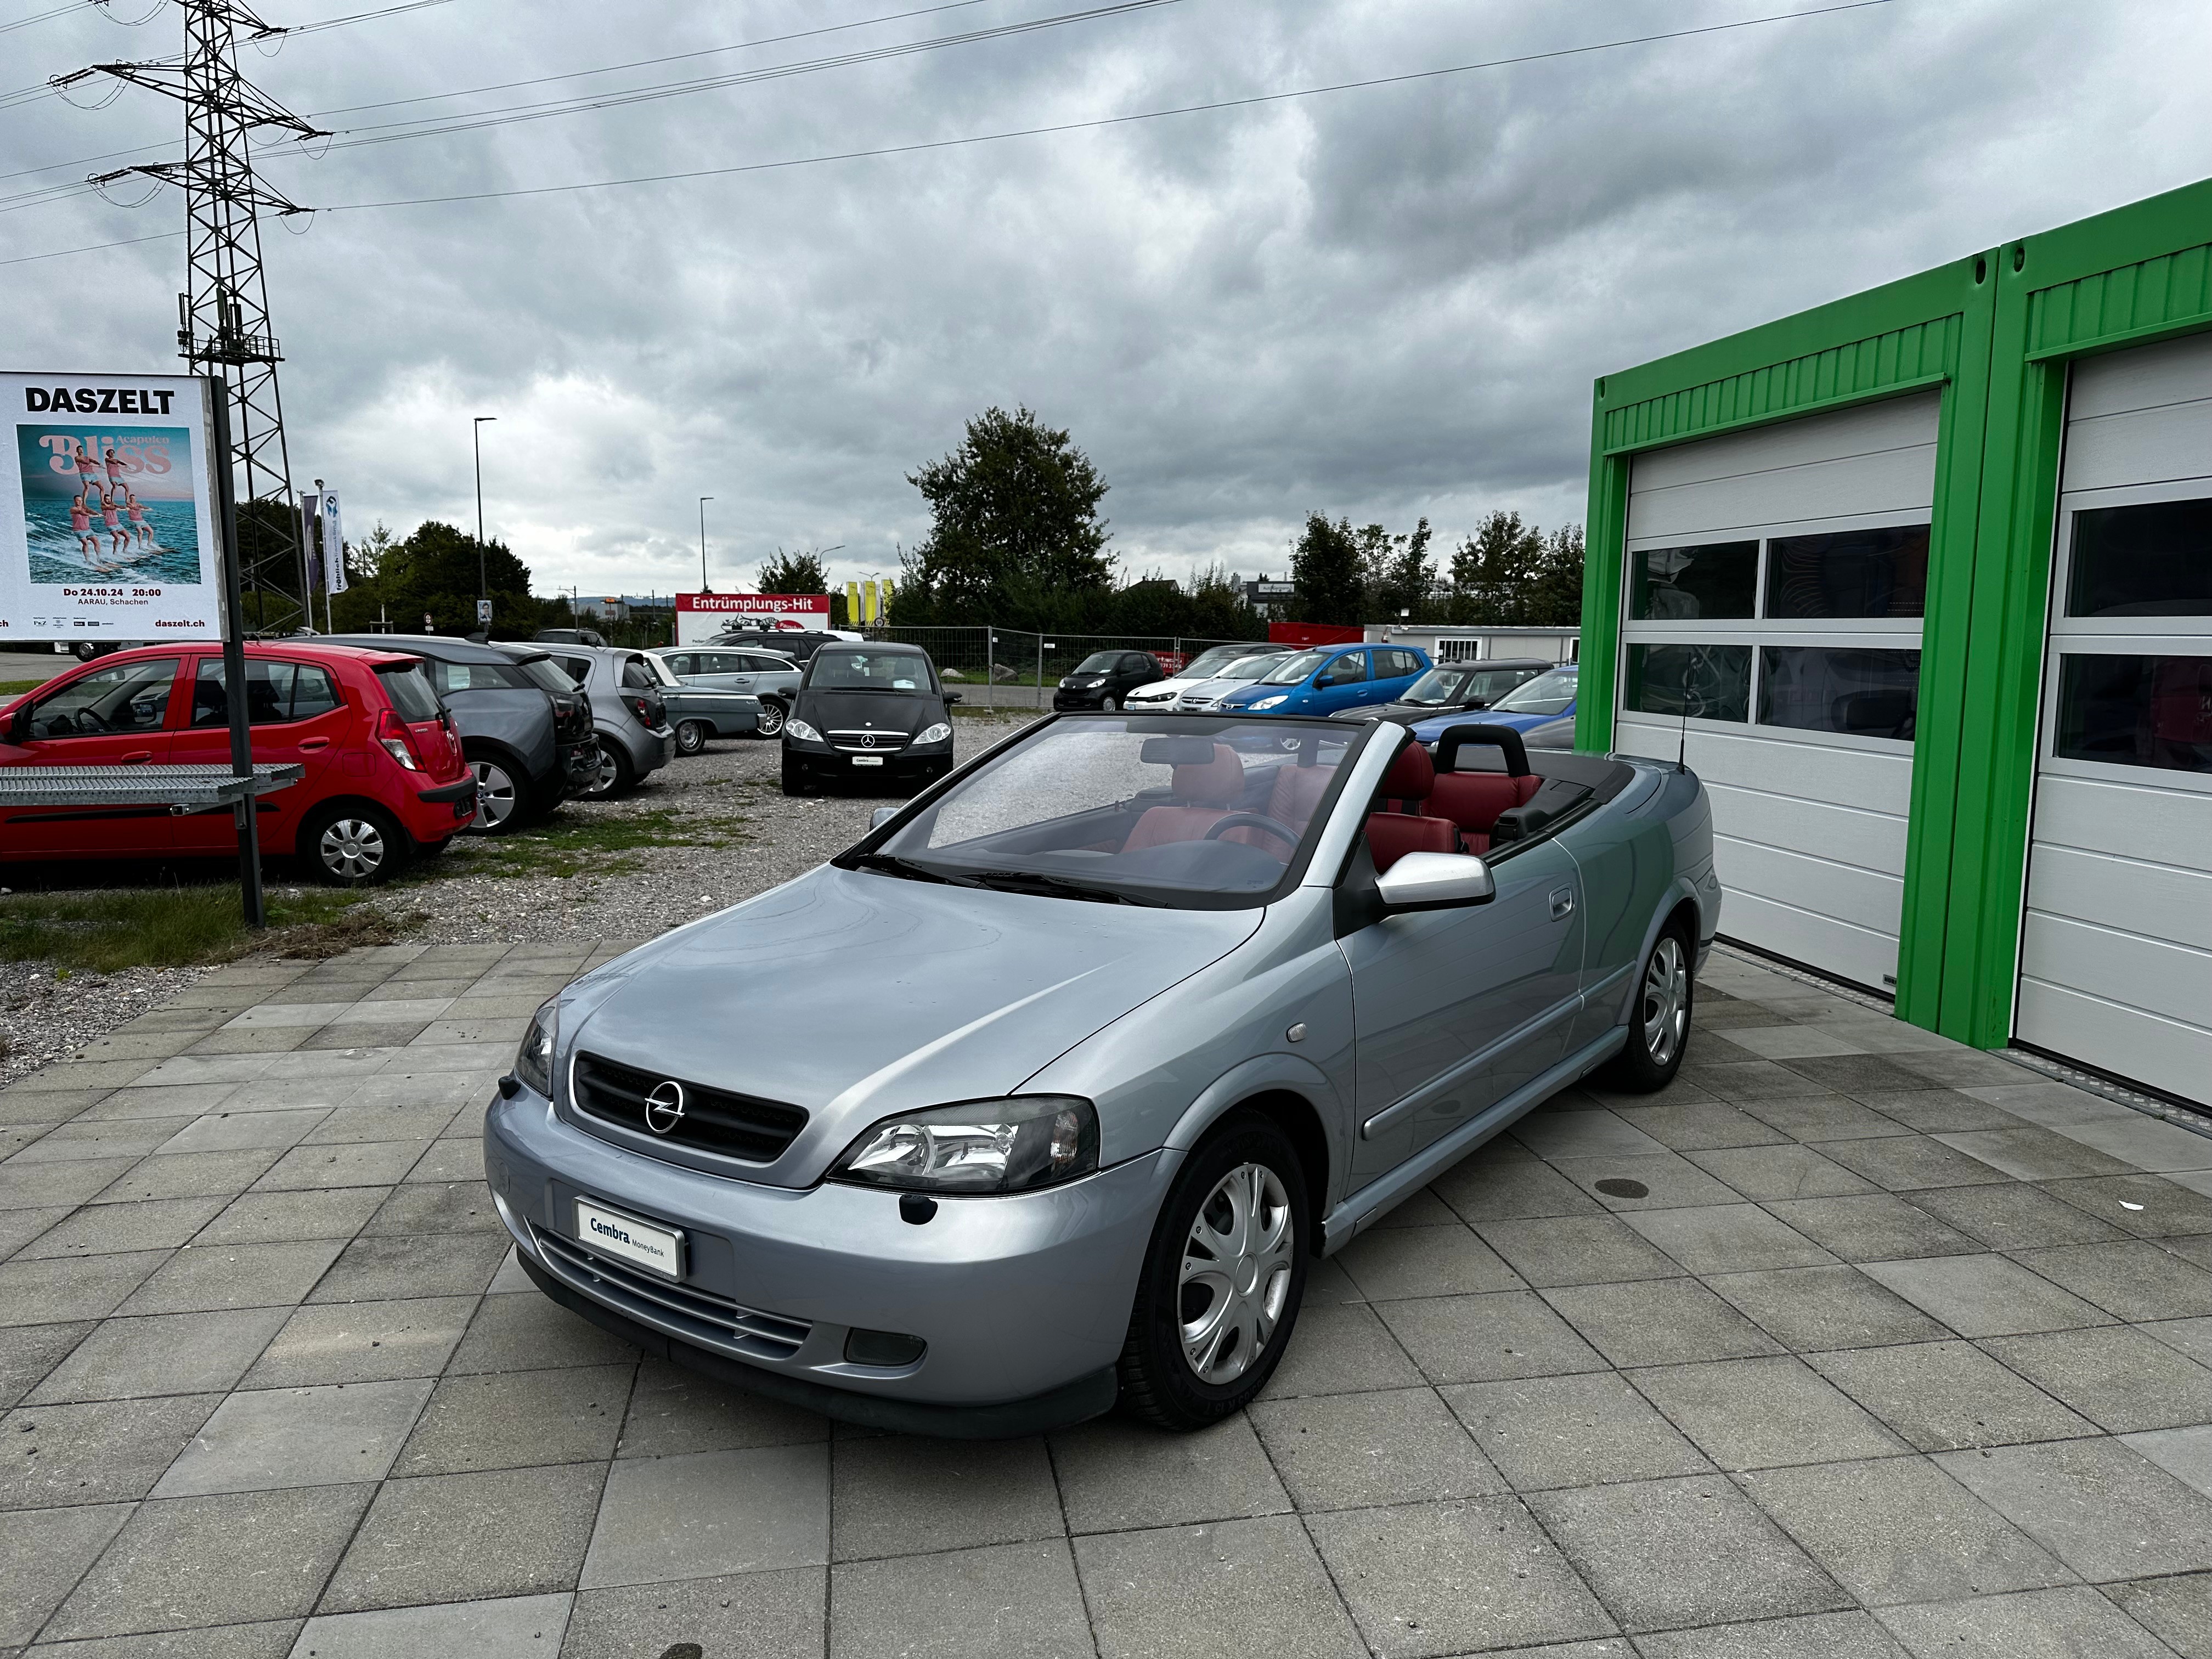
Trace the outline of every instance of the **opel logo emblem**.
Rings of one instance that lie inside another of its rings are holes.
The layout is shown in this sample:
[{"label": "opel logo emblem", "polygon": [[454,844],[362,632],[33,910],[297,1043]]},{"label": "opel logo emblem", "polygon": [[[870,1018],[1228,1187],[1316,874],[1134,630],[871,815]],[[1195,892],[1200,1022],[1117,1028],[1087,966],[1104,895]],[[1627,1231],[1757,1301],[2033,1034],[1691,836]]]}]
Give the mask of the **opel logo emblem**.
[{"label": "opel logo emblem", "polygon": [[872,749],[875,745],[876,739],[872,732],[863,735],[861,741],[861,746],[865,749]]},{"label": "opel logo emblem", "polygon": [[644,1115],[647,1127],[655,1134],[665,1135],[672,1132],[685,1115],[685,1100],[683,1085],[674,1080],[665,1080],[653,1088],[647,1097]]}]

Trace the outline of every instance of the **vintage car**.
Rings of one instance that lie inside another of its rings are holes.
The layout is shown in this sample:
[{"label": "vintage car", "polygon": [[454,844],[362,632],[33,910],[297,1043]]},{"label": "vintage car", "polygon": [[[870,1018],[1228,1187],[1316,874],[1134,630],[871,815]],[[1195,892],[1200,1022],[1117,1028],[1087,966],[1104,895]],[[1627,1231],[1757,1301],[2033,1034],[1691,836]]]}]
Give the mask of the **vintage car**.
[{"label": "vintage car", "polygon": [[1694,773],[1643,758],[1523,750],[1503,727],[1447,734],[1445,772],[1402,724],[1293,717],[1103,714],[1047,716],[896,808],[849,850],[793,882],[672,933],[584,975],[540,1009],[484,1122],[487,1176],[526,1272],[550,1297],[640,1346],[770,1395],[887,1429],[969,1437],[1031,1433],[1125,1406],[1158,1426],[1194,1429],[1238,1408],[1266,1383],[1291,1334],[1310,1267],[1551,1095],[1601,1067],[1619,1089],[1661,1088],[1682,1064],[1693,988],[1721,904],[1706,794]]}]

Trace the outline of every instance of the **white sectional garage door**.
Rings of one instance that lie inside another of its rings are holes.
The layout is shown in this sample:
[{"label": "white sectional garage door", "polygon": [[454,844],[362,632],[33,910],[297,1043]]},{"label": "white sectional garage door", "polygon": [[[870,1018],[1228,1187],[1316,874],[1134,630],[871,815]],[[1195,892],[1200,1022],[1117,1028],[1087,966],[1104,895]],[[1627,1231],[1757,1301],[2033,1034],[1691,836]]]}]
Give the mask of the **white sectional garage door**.
[{"label": "white sectional garage door", "polygon": [[2087,359],[2072,373],[2014,1030],[2022,1042],[2191,1101],[2212,1103],[2212,336]]},{"label": "white sectional garage door", "polygon": [[1897,965],[1939,404],[1929,392],[1656,452],[1636,458],[1632,474],[1616,744],[1626,751],[1674,757],[1679,743],[1713,800],[1724,934],[1871,988],[1893,989]]}]

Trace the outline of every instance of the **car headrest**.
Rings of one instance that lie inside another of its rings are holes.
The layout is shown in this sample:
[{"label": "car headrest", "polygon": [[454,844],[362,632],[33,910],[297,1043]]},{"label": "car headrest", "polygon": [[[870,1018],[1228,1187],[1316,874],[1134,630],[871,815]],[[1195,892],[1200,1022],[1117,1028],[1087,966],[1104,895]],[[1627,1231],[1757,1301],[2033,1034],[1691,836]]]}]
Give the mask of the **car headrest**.
[{"label": "car headrest", "polygon": [[1436,769],[1427,750],[1417,742],[1409,743],[1396,755],[1377,792],[1385,799],[1425,799],[1433,785]]},{"label": "car headrest", "polygon": [[1236,751],[1226,744],[1214,744],[1211,760],[1204,764],[1177,763],[1173,769],[1172,792],[1176,799],[1206,805],[1231,805],[1241,799],[1245,787],[1244,769]]},{"label": "car headrest", "polygon": [[1496,746],[1503,751],[1507,774],[1517,777],[1530,775],[1524,740],[1517,729],[1498,725],[1474,723],[1451,726],[1437,739],[1434,763],[1437,772],[1449,773],[1456,769],[1457,752],[1462,746]]}]

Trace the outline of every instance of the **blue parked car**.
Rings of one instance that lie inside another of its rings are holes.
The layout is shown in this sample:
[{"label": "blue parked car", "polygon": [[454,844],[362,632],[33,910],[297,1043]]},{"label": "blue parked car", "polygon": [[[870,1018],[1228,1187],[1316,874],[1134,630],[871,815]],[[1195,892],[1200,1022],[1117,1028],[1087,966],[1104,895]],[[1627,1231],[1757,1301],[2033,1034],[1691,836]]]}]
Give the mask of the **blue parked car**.
[{"label": "blue parked car", "polygon": [[1327,715],[1345,708],[1390,702],[1404,693],[1431,665],[1421,649],[1395,646],[1343,646],[1311,648],[1292,654],[1262,678],[1223,698],[1214,710],[1221,714]]},{"label": "blue parked car", "polygon": [[1578,665],[1564,664],[1520,684],[1476,716],[1461,710],[1419,723],[1411,727],[1419,739],[1431,744],[1451,726],[1475,720],[1527,732],[1574,715],[1578,683]]}]

